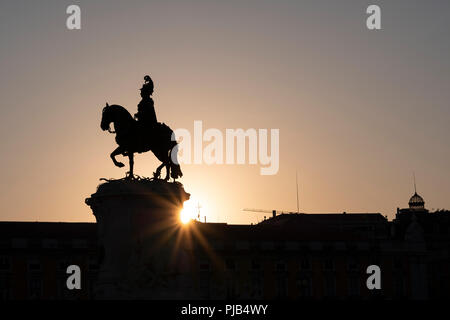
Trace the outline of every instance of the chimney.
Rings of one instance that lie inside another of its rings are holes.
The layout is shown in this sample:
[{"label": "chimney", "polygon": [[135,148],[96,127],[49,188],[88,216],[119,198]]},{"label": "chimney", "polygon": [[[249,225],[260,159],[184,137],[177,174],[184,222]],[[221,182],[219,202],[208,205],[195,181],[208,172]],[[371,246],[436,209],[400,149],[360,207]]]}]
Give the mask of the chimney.
[{"label": "chimney", "polygon": [[272,210],[272,215],[274,219],[276,216],[276,210]]}]

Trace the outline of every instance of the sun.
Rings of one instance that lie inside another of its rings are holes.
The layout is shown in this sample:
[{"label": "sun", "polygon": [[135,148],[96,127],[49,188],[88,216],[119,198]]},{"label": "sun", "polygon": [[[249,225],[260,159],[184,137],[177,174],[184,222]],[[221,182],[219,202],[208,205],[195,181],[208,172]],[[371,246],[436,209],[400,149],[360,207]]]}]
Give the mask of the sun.
[{"label": "sun", "polygon": [[183,208],[180,213],[180,219],[183,224],[187,224],[188,223],[192,220],[196,218],[197,214],[195,206],[195,202],[191,199],[185,202],[184,203]]},{"label": "sun", "polygon": [[185,202],[183,208],[180,213],[180,219],[183,224],[188,224],[191,220],[195,220],[198,219],[199,211],[200,210],[201,210],[199,215],[204,216],[204,212],[203,207],[198,200],[194,199],[191,198],[191,199]]},{"label": "sun", "polygon": [[180,215],[180,219],[183,224],[186,224],[190,222],[192,218],[191,217],[192,215],[186,207],[185,207],[181,210]]}]

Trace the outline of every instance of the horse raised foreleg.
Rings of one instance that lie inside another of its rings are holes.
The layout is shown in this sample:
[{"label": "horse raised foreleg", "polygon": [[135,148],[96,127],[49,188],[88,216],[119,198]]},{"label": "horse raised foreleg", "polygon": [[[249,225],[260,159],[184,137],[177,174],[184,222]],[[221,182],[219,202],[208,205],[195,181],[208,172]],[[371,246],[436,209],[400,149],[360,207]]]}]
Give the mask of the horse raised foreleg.
[{"label": "horse raised foreleg", "polygon": [[124,164],[116,160],[115,157],[116,156],[123,153],[123,150],[120,146],[114,150],[111,154],[110,156],[114,164],[118,167],[124,167]]}]

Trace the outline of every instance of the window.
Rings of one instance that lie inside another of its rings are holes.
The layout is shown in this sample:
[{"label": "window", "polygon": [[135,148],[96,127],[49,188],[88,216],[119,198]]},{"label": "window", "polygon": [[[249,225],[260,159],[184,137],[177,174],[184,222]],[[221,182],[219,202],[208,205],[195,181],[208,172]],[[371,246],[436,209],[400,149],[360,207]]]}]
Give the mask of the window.
[{"label": "window", "polygon": [[260,270],[261,268],[260,262],[257,260],[252,260],[252,266],[251,264],[252,270]]},{"label": "window", "polygon": [[67,282],[67,278],[64,274],[64,276],[59,276],[57,280],[57,291],[58,299],[68,299],[72,296],[70,296],[71,292],[67,287],[66,280]]},{"label": "window", "polygon": [[87,240],[83,239],[72,239],[72,247],[80,249],[87,248],[88,246]]},{"label": "window", "polygon": [[394,264],[393,262],[394,269],[399,270],[401,270],[403,266],[402,261],[399,259],[394,259]]},{"label": "window", "polygon": [[88,267],[90,271],[98,271],[99,268],[98,259],[93,257],[90,257],[88,261]]},{"label": "window", "polygon": [[10,242],[9,240],[1,239],[0,242],[0,248],[9,248],[10,246]]},{"label": "window", "polygon": [[211,283],[209,274],[202,274],[200,277],[200,291],[202,295],[202,298],[207,299],[211,298],[210,297],[210,291]]},{"label": "window", "polygon": [[4,300],[9,299],[9,277],[0,277],[0,300]]},{"label": "window", "polygon": [[200,272],[201,271],[209,271],[210,269],[210,264],[207,262],[201,262],[199,265]]},{"label": "window", "polygon": [[311,295],[312,290],[311,289],[312,286],[311,285],[312,282],[310,277],[300,277],[297,282],[298,289],[300,297],[310,297]]},{"label": "window", "polygon": [[358,296],[360,292],[359,290],[360,286],[360,282],[359,282],[357,277],[351,277],[349,278],[348,287],[348,294],[351,296]]},{"label": "window", "polygon": [[329,271],[334,270],[334,263],[332,259],[326,259],[324,262],[324,270],[325,270]]},{"label": "window", "polygon": [[284,262],[280,261],[276,263],[276,271],[278,272],[282,272],[286,271],[286,266]]},{"label": "window", "polygon": [[301,270],[309,270],[311,269],[311,265],[310,260],[311,259],[305,258],[300,261],[300,266]]},{"label": "window", "polygon": [[0,270],[3,271],[9,271],[11,267],[11,265],[10,258],[5,256],[0,256]]},{"label": "window", "polygon": [[325,278],[325,296],[328,297],[333,297],[336,295],[336,291],[335,278],[333,277],[329,276]]},{"label": "window", "polygon": [[63,259],[65,260],[60,260],[59,263],[59,269],[61,273],[62,271],[65,275],[67,268],[71,265],[76,264],[78,263],[71,263],[69,259]]},{"label": "window", "polygon": [[40,298],[42,295],[42,280],[39,278],[34,278],[34,277],[30,279],[29,284],[29,296],[34,299],[36,298]]},{"label": "window", "polygon": [[358,271],[359,267],[359,265],[358,261],[354,258],[350,258],[348,261],[348,270],[351,271]]},{"label": "window", "polygon": [[54,249],[58,247],[58,241],[55,239],[45,239],[42,241],[42,245],[44,248],[53,249]]},{"label": "window", "polygon": [[398,276],[394,281],[394,285],[395,295],[400,298],[401,297],[403,297],[404,293],[404,285],[403,278],[400,276]]},{"label": "window", "polygon": [[11,242],[13,248],[18,249],[20,249],[27,248],[28,244],[28,240],[23,238],[13,238]]},{"label": "window", "polygon": [[216,241],[215,240],[211,241],[211,243],[212,247],[216,250],[221,250],[225,247],[224,246],[223,242],[219,241]]},{"label": "window", "polygon": [[237,241],[235,245],[237,250],[249,250],[250,246],[250,243],[247,241]]},{"label": "window", "polygon": [[274,248],[274,243],[269,241],[264,241],[266,242],[262,242],[261,245],[262,250],[273,250]]},{"label": "window", "polygon": [[95,278],[89,278],[87,282],[88,292],[88,296],[91,298],[95,298],[96,280]]},{"label": "window", "polygon": [[253,298],[261,298],[262,296],[262,277],[259,275],[254,275],[252,278],[252,286],[250,296]]},{"label": "window", "polygon": [[379,257],[371,257],[370,260],[370,264],[372,265],[376,265],[381,267],[381,261]]},{"label": "window", "polygon": [[231,278],[226,280],[226,298],[229,299],[236,299],[238,296],[236,288],[236,284],[235,284],[233,279]]},{"label": "window", "polygon": [[226,260],[226,269],[232,271],[234,271],[236,268],[235,261],[230,259]]},{"label": "window", "polygon": [[36,272],[41,271],[41,265],[39,261],[35,259],[33,259],[28,261],[28,271],[31,272]]},{"label": "window", "polygon": [[287,281],[286,276],[282,275],[278,275],[276,279],[277,285],[277,298],[283,298],[287,297]]}]

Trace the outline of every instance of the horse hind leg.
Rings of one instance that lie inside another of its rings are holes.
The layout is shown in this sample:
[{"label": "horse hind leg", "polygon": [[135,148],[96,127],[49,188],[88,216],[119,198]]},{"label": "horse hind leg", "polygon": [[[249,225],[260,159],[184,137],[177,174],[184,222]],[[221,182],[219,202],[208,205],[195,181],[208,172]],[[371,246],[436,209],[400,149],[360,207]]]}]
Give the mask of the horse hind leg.
[{"label": "horse hind leg", "polygon": [[[167,153],[167,157],[165,161],[164,160],[166,170],[166,174],[165,181],[167,181],[170,179],[171,175],[171,171],[173,171],[172,165],[173,167],[172,154],[172,149],[173,148],[169,149]],[[173,174],[172,175],[173,177]],[[175,182],[175,179],[174,180]]]},{"label": "horse hind leg", "polygon": [[183,175],[181,171],[180,164],[179,166],[177,155],[177,148],[173,147],[169,152],[169,157],[168,161],[171,173],[171,177],[172,177],[174,181],[178,178],[182,177]]},{"label": "horse hind leg", "polygon": [[157,171],[153,173],[153,177],[156,179],[159,179],[161,175],[161,171],[163,167],[166,164],[162,163],[156,170]]},{"label": "horse hind leg", "polygon": [[170,176],[170,165],[169,161],[166,161],[163,165],[165,166],[166,170],[166,176],[164,180],[167,181],[169,180]]}]

